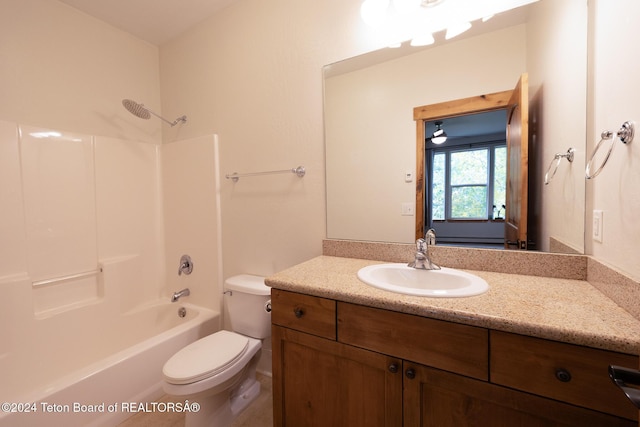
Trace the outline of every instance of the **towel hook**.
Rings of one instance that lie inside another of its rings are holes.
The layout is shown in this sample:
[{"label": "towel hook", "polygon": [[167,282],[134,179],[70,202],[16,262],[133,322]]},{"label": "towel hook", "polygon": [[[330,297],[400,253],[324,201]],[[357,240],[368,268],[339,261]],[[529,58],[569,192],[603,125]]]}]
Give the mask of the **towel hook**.
[{"label": "towel hook", "polygon": [[[616,133],[608,130],[603,131],[601,135],[601,139],[597,144],[586,167],[585,175],[587,179],[593,179],[600,173],[606,164],[612,152],[615,145],[615,137],[618,137],[622,143],[627,144],[631,143],[634,137],[634,122],[626,121]],[[591,172],[596,154],[601,147],[604,141],[612,139],[611,145],[604,158],[601,164],[597,167],[595,171]]]},{"label": "towel hook", "polygon": [[[554,177],[561,162],[562,158],[567,158],[568,162],[572,163],[574,159],[575,152],[575,148],[569,148],[566,153],[556,153],[549,166],[545,175],[544,182],[545,185],[548,185]],[[555,167],[552,173],[551,170],[554,165],[555,161]]]}]

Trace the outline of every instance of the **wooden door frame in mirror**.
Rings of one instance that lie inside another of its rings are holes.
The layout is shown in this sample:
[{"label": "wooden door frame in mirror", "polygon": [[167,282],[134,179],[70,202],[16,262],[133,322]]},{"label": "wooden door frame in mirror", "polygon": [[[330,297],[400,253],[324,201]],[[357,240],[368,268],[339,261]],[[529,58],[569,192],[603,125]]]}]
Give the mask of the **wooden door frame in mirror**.
[{"label": "wooden door frame in mirror", "polygon": [[426,184],[425,175],[425,122],[440,119],[479,113],[508,108],[513,90],[499,92],[482,95],[434,104],[421,106],[413,108],[413,117],[416,122],[416,195],[415,218],[415,235],[416,239],[424,237],[425,229],[425,211]]}]

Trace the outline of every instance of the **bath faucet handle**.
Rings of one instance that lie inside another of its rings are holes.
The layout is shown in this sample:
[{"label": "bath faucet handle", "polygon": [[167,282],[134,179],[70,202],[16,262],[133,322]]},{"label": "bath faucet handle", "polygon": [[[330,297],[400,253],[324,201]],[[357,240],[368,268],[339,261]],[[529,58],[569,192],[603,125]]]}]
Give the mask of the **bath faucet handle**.
[{"label": "bath faucet handle", "polygon": [[420,238],[416,240],[416,251],[420,253],[425,253],[427,249],[427,242],[425,239],[421,238]]},{"label": "bath faucet handle", "polygon": [[191,274],[191,273],[193,269],[193,263],[189,255],[182,255],[180,262],[179,268],[178,275],[182,275],[183,273],[187,275]]}]

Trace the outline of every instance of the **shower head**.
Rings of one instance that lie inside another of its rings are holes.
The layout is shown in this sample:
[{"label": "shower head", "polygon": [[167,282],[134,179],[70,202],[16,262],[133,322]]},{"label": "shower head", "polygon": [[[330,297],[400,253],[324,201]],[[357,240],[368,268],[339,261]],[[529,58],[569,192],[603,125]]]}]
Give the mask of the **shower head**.
[{"label": "shower head", "polygon": [[187,119],[186,115],[184,115],[171,122],[168,120],[157,114],[142,104],[129,99],[123,99],[122,102],[123,106],[131,113],[137,117],[147,120],[153,115],[159,118],[167,123],[172,127],[181,122],[186,123]]},{"label": "shower head", "polygon": [[151,117],[148,109],[144,107],[144,105],[129,99],[124,99],[122,102],[123,106],[131,113],[136,116],[143,119],[147,120]]}]

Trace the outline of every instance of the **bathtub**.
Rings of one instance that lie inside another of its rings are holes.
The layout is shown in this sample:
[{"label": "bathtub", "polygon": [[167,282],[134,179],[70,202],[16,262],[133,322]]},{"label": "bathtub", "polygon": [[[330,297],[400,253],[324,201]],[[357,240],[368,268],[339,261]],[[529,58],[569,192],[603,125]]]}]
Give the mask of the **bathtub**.
[{"label": "bathtub", "polygon": [[[68,330],[60,329],[56,335],[61,349],[48,348],[49,342],[45,341],[38,351],[38,340],[22,353],[0,357],[0,405],[0,427],[45,425],[50,426],[113,426],[138,412],[186,410],[183,408],[170,408],[157,406],[151,402],[163,395],[161,367],[174,353],[193,341],[220,329],[220,316],[218,312],[189,304],[160,301],[139,308],[109,321],[109,327],[97,330],[92,326],[94,333],[75,344],[76,348],[67,346]],[[85,325],[69,323],[68,328],[78,335]],[[181,307],[186,312],[183,318],[178,312]]]}]

